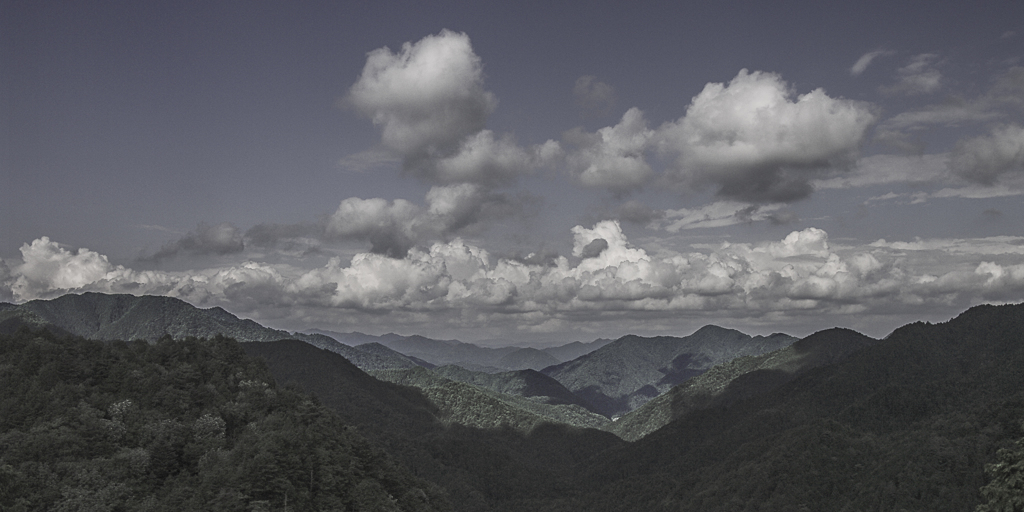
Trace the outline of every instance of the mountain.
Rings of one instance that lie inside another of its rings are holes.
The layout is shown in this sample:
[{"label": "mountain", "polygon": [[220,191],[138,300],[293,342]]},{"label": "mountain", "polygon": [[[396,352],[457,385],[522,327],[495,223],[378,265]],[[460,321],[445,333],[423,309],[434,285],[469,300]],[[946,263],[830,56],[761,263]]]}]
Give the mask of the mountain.
[{"label": "mountain", "polygon": [[[608,419],[574,403],[553,404],[548,396],[535,396],[536,400],[517,394],[500,392],[472,384],[443,377],[439,374],[422,368],[406,370],[383,370],[370,373],[375,377],[388,382],[419,388],[440,409],[439,419],[446,424],[456,424],[468,427],[489,429],[496,428],[510,429],[526,434],[544,423],[554,423],[579,427],[598,428],[603,427]],[[446,368],[461,368],[450,366]]]},{"label": "mountain", "polygon": [[538,370],[563,362],[548,353],[539,349],[533,348],[523,348],[505,355],[494,364],[498,367],[513,370],[522,370],[527,369]]},{"label": "mountain", "polygon": [[714,326],[707,326],[686,337],[661,337],[647,338],[631,335],[623,337],[575,360],[543,369],[542,373],[552,377],[607,416],[612,417],[631,411],[651,399],[692,377],[699,375],[714,366],[740,356],[757,355],[784,347],[796,340],[792,337],[781,334],[752,337],[737,331]]},{"label": "mountain", "polygon": [[364,344],[377,343],[414,359],[438,366],[454,364],[480,371],[497,372],[520,368],[501,367],[497,364],[502,358],[521,349],[517,347],[487,348],[455,340],[437,340],[418,335],[404,336],[392,333],[376,336],[355,332],[347,333],[319,330],[308,331],[327,335],[342,343],[357,347]]},{"label": "mountain", "polygon": [[355,332],[346,333],[316,329],[311,329],[308,333],[328,336],[344,344],[355,347],[359,347],[365,344],[378,343],[407,356],[416,361],[422,366],[427,363],[437,366],[458,365],[471,370],[492,373],[514,370],[531,369],[538,370],[577,358],[598,349],[614,341],[609,339],[599,339],[588,343],[574,342],[559,346],[540,349],[509,346],[498,348],[484,347],[456,340],[437,340],[416,335],[406,336],[391,333],[379,336]]},{"label": "mountain", "polygon": [[611,450],[573,480],[578,486],[565,496],[546,501],[544,510],[557,510],[559,506],[594,511],[660,510],[902,510],[955,511],[974,510],[981,500],[980,487],[986,484],[985,465],[996,461],[998,450],[1024,435],[1024,305],[977,306],[942,324],[915,323],[899,328],[884,339],[859,348],[834,363],[815,367],[767,392],[684,415],[627,447]]},{"label": "mountain", "polygon": [[265,327],[251,320],[243,320],[218,307],[201,309],[175,298],[156,296],[113,295],[97,293],[86,293],[81,295],[67,295],[51,300],[36,300],[17,305],[4,303],[0,310],[0,333],[14,333],[21,324],[34,329],[45,327],[58,333],[65,333],[100,340],[133,340],[140,339],[153,342],[166,335],[179,340],[187,337],[208,338],[221,335],[245,342],[263,342],[287,339],[298,339],[341,355],[357,366],[366,370],[376,370],[388,368],[408,368],[431,364],[416,360],[372,342],[355,349],[323,334],[292,333]]},{"label": "mountain", "polygon": [[530,399],[537,402],[553,405],[577,405],[588,409],[592,407],[574,394],[557,381],[535,370],[521,370],[497,373],[476,372],[454,365],[449,365],[433,369],[434,374],[447,379],[470,384],[502,394],[518,396]]},{"label": "mountain", "polygon": [[243,320],[218,307],[201,309],[175,298],[160,296],[136,296],[124,294],[114,295],[90,292],[79,295],[71,294],[49,300],[32,300],[8,309],[2,313],[8,315],[17,314],[31,322],[36,321],[88,339],[103,340],[144,340],[152,342],[166,335],[179,340],[188,337],[211,338],[219,334],[241,341],[270,341],[296,337],[290,333],[265,327],[251,320]]},{"label": "mountain", "polygon": [[614,341],[613,339],[600,338],[588,343],[584,343],[577,341],[558,346],[541,349],[552,356],[560,362],[570,361],[577,358],[594,351]]},{"label": "mountain", "polygon": [[767,392],[795,379],[810,370],[824,365],[835,364],[847,356],[878,341],[848,329],[835,328],[816,333],[795,342],[789,346],[769,353],[756,356],[742,356],[717,366],[675,387],[608,425],[605,429],[629,441],[635,441],[676,419],[695,410],[729,405],[739,400],[745,400]]},{"label": "mountain", "polygon": [[332,410],[291,387],[277,386],[266,367],[243,353],[239,343],[225,338],[120,342],[105,342],[24,330],[0,337],[0,496],[0,511],[50,510],[148,510],[338,510],[451,511],[445,490],[413,474],[392,456],[366,440]]},{"label": "mountain", "polygon": [[[336,411],[345,422],[355,425],[360,433],[398,459],[419,477],[433,482],[446,490],[455,509],[461,512],[498,511],[510,497],[557,495],[569,486],[577,468],[588,464],[601,452],[624,445],[622,441],[611,433],[553,423],[525,410],[509,405],[508,401],[474,386],[441,378],[422,368],[389,371],[407,382],[415,381],[432,392],[373,378],[337,354],[296,340],[239,344],[246,353],[263,359],[277,382],[295,385],[314,395],[326,406]],[[490,428],[467,427],[470,422]],[[598,421],[604,418],[582,411]]]}]

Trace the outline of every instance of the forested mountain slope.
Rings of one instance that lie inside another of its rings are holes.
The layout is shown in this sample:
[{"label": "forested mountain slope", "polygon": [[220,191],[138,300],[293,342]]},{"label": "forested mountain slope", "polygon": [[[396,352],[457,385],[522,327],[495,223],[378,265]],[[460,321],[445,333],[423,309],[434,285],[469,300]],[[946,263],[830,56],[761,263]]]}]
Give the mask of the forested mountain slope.
[{"label": "forested mountain slope", "polygon": [[606,429],[629,441],[637,440],[678,418],[695,410],[729,405],[767,392],[819,366],[837,363],[847,356],[877,341],[849,329],[834,328],[815,333],[779,350],[756,356],[743,356],[717,366],[675,387],[608,425]]},{"label": "forested mountain slope", "polygon": [[817,367],[769,392],[724,406],[691,412],[626,448],[614,450],[578,478],[575,494],[548,504],[551,511],[568,502],[581,509],[600,511],[617,510],[887,510],[970,511],[980,502],[979,488],[986,483],[984,465],[994,460],[997,449],[1022,436],[1021,425],[1024,409],[1024,305],[975,307],[944,324],[911,324],[835,363]]},{"label": "forested mountain slope", "polygon": [[116,510],[159,511],[315,510],[408,511],[451,510],[443,489],[416,477],[341,421],[337,414],[297,390],[278,387],[265,367],[245,355],[235,341],[226,339],[143,342],[100,342],[24,330],[0,337],[0,509],[7,511]]},{"label": "forested mountain slope", "polygon": [[740,356],[755,355],[779,349],[793,342],[795,338],[780,334],[753,337],[734,330],[713,326],[707,326],[686,337],[655,337],[625,336],[590,353],[568,362],[546,368],[541,372],[561,382],[564,386],[594,406],[598,412],[610,417],[626,413],[675,386],[715,366]]},{"label": "forested mountain slope", "polygon": [[[492,428],[472,428],[450,421],[450,413],[437,406],[420,390],[374,379],[341,357],[298,341],[240,344],[247,353],[264,358],[277,381],[293,383],[314,394],[326,405],[336,410],[346,422],[356,425],[362,433],[414,470],[416,474],[447,489],[455,509],[467,512],[505,511],[506,505],[525,499],[558,495],[572,486],[572,479],[578,467],[588,465],[601,451],[625,444],[611,433],[537,421],[527,432],[510,427]],[[446,393],[461,387],[448,385]],[[469,400],[467,406],[483,405]],[[506,409],[489,407],[488,412]]]}]

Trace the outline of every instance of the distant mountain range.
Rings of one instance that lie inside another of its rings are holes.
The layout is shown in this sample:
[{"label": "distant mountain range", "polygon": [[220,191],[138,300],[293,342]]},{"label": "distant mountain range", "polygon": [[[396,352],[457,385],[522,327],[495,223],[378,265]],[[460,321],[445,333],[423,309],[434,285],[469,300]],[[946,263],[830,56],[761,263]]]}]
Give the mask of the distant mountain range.
[{"label": "distant mountain range", "polygon": [[322,330],[311,330],[307,333],[326,335],[342,343],[355,347],[370,343],[378,343],[413,358],[438,366],[455,365],[476,371],[495,373],[512,370],[538,370],[567,361],[601,348],[614,340],[600,339],[587,343],[577,341],[558,346],[541,349],[509,346],[496,348],[484,347],[455,340],[436,340],[417,335],[405,336],[391,333],[377,336],[355,332],[345,333]]},{"label": "distant mountain range", "polygon": [[650,338],[635,336],[625,336],[592,352],[565,363],[543,369],[542,373],[549,375],[596,408],[602,414],[612,417],[629,412],[671,388],[720,364],[738,357],[758,355],[785,347],[797,339],[783,334],[752,337],[737,331],[714,326],[707,326],[686,337],[665,336]]},{"label": "distant mountain range", "polygon": [[[799,340],[781,334],[757,337],[709,325],[686,337],[624,337],[545,369],[485,372],[432,362],[449,357],[493,370],[499,360],[516,353],[418,337],[364,337],[354,348],[325,335],[285,333],[242,320],[220,309],[201,310],[172,299],[88,294],[19,305],[0,304],[0,340],[23,327],[102,339],[150,339],[166,335],[206,337],[231,333],[257,343],[241,343],[244,352],[263,359],[278,385],[295,385],[311,394],[417,476],[445,490],[454,511],[809,510],[972,510],[984,499],[978,489],[998,482],[986,476],[985,466],[1001,459],[1013,468],[1012,452],[1001,450],[1024,436],[1024,305],[978,306],[942,324],[910,323],[879,341],[846,329],[828,329]],[[108,402],[78,406],[100,416],[68,416],[101,425]],[[46,371],[73,376],[67,360],[53,361]],[[0,448],[12,446],[22,433],[0,431]],[[7,410],[29,411],[14,401],[0,402],[0,419]],[[26,354],[56,346],[46,341],[25,346]],[[12,378],[16,367],[6,363],[0,377]],[[109,389],[103,400],[117,400],[119,390]],[[417,348],[413,354],[400,354],[395,348]],[[621,416],[614,421],[592,411]],[[182,402],[167,394],[169,407]],[[163,344],[165,358],[175,345]],[[243,420],[233,428],[248,428]]]}]

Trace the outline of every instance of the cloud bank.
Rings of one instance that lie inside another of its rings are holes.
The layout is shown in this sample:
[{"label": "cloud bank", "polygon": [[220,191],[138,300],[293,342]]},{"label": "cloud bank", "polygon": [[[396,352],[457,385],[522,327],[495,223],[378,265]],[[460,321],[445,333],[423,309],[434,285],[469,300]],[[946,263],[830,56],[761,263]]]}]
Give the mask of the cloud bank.
[{"label": "cloud bank", "polygon": [[[23,246],[21,261],[3,261],[3,291],[19,301],[85,291],[173,295],[198,305],[220,305],[237,312],[277,311],[280,317],[335,326],[347,322],[380,322],[380,314],[386,314],[388,325],[481,330],[501,327],[530,332],[554,329],[596,329],[605,322],[642,322],[710,312],[735,318],[784,320],[809,315],[887,315],[976,302],[1007,300],[1024,293],[1024,237],[895,241],[880,240],[861,247],[832,244],[826,232],[815,227],[792,232],[782,239],[749,244],[694,245],[688,252],[654,251],[632,244],[617,221],[601,221],[590,227],[577,226],[572,229],[572,256],[556,256],[551,262],[531,262],[531,258],[494,258],[484,249],[457,239],[409,249],[401,259],[373,253],[359,253],[346,263],[335,256],[324,266],[310,270],[250,261],[237,265],[186,272],[139,271],[110,263],[106,257],[86,248],[70,249],[43,237]],[[401,202],[353,203],[358,229],[409,220]]]}]

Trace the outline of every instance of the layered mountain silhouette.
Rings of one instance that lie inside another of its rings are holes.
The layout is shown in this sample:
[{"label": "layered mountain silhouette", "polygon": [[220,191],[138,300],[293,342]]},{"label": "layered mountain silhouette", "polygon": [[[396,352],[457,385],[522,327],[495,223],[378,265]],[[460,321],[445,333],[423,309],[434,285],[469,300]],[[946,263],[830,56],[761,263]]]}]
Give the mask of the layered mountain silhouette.
[{"label": "layered mountain silhouette", "polygon": [[[0,344],[16,331],[27,354],[54,349],[60,338],[26,341],[24,327],[98,339],[197,336],[228,328],[261,343],[241,343],[244,352],[263,360],[278,385],[295,386],[313,395],[414,475],[442,488],[455,511],[803,510],[971,510],[988,498],[979,489],[999,482],[986,475],[986,465],[1002,459],[1005,469],[1024,462],[1005,449],[1024,436],[1024,305],[977,306],[942,324],[913,323],[878,341],[847,329],[829,329],[798,340],[782,335],[753,337],[711,325],[683,338],[627,336],[573,360],[536,371],[482,373],[456,366],[427,367],[436,363],[397,351],[375,337],[353,348],[327,337],[269,340],[267,329],[218,309],[202,310],[168,299],[90,294],[18,305],[0,304]],[[84,379],[61,389],[70,394],[92,382],[89,371],[78,376],[67,357],[43,368],[64,379]],[[94,403],[76,402],[98,426],[121,391],[109,386]],[[598,406],[587,397],[606,400],[622,412],[633,403],[640,406],[612,422],[584,408]],[[153,406],[179,407],[190,394],[205,396],[198,386],[165,394]],[[382,366],[368,374],[339,353],[349,348],[353,358],[374,356]],[[11,448],[25,435],[14,428],[0,433],[0,448]],[[27,473],[29,466],[6,466],[0,449],[0,476]],[[174,344],[163,341],[158,357],[174,359]],[[0,403],[6,410],[33,411],[9,400]],[[457,342],[439,342],[469,354],[476,350]],[[0,377],[9,378],[14,367],[0,364]],[[432,341],[402,339],[402,343],[437,344]],[[119,376],[117,364],[102,370]]]},{"label": "layered mountain silhouette", "polygon": [[600,348],[612,342],[612,340],[600,339],[587,343],[577,341],[562,345],[543,349],[508,346],[496,348],[480,346],[456,340],[438,340],[415,335],[405,336],[392,333],[379,336],[369,335],[357,332],[344,333],[324,330],[310,330],[309,333],[325,335],[345,344],[358,348],[366,344],[378,343],[423,363],[427,363],[437,366],[455,365],[476,371],[496,373],[512,370],[538,370],[577,358]]},{"label": "layered mountain silhouette", "polygon": [[695,410],[727,406],[737,401],[749,399],[768,392],[815,368],[838,363],[847,356],[875,342],[875,340],[849,329],[834,328],[816,333],[795,342],[789,346],[763,355],[738,357],[690,379],[648,402],[609,425],[608,430],[629,441],[637,440],[678,418]]},{"label": "layered mountain silhouette", "polygon": [[709,325],[686,337],[655,337],[625,336],[592,352],[565,363],[546,368],[542,372],[560,382],[575,394],[594,406],[597,411],[609,417],[617,416],[633,410],[653,398],[690,378],[701,374],[714,366],[738,357],[757,355],[784,347],[796,340],[792,336],[781,334],[751,337],[738,331]]}]

